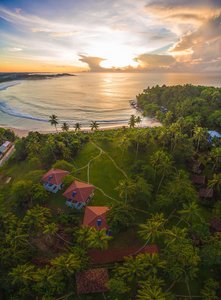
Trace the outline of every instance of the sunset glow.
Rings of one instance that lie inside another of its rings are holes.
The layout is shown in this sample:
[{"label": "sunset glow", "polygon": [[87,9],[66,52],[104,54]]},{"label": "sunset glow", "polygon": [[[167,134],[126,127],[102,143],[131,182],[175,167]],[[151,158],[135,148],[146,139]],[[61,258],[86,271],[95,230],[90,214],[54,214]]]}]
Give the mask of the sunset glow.
[{"label": "sunset glow", "polygon": [[219,71],[221,67],[220,49],[221,45],[221,2],[216,0],[209,1],[205,0],[195,2],[187,0],[183,1],[168,0],[164,1],[141,0],[137,1],[123,0],[104,1],[98,0],[75,1],[43,0],[35,1],[21,0],[2,0],[0,6],[0,71],[49,71],[56,72],[107,71],[119,69],[123,71],[159,71],[170,70],[171,72],[204,70],[209,71]]}]

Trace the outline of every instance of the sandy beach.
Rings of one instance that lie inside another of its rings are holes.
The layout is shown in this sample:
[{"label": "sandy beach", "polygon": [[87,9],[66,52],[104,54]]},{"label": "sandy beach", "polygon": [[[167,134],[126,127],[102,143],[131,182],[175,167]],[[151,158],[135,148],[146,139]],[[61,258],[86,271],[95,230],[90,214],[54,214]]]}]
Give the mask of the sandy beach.
[{"label": "sandy beach", "polygon": [[[12,130],[18,137],[22,138],[27,136],[29,132],[33,131],[33,130],[14,128],[15,127],[2,126],[0,125],[1,128],[4,128]],[[161,126],[161,123],[154,119],[153,119],[145,122],[145,125],[141,126],[138,127],[142,128],[153,127]],[[115,126],[103,127],[101,126],[100,125],[99,130],[103,131],[104,130],[115,130],[119,129],[123,127],[122,125],[116,125]],[[35,130],[42,134],[54,133],[57,132],[53,129],[51,130]],[[91,132],[91,129],[88,127],[82,127],[81,130],[83,132]],[[74,129],[70,127],[69,131],[74,131]],[[61,132],[61,129],[58,128],[58,131]],[[126,127],[128,127],[127,125]]]}]

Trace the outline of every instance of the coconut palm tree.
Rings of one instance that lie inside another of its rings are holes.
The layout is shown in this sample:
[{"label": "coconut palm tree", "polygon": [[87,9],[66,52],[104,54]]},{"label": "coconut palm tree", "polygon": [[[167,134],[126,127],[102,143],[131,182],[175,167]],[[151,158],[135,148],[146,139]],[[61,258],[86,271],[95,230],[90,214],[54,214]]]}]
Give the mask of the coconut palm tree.
[{"label": "coconut palm tree", "polygon": [[44,232],[45,236],[46,234],[47,240],[51,241],[53,236],[56,235],[56,234],[58,230],[58,226],[54,223],[51,223],[44,226],[43,234]]},{"label": "coconut palm tree", "polygon": [[153,285],[148,282],[149,281],[145,281],[141,284],[141,288],[138,290],[138,294],[136,299],[141,300],[163,300],[172,299],[168,293],[164,292],[160,286],[158,285]]},{"label": "coconut palm tree", "polygon": [[136,116],[135,115],[131,115],[130,119],[128,123],[128,124],[130,128],[134,128],[136,124]]},{"label": "coconut palm tree", "polygon": [[112,206],[112,208],[108,211],[107,216],[107,221],[112,231],[117,232],[119,232],[122,228],[126,228],[132,225],[135,219],[135,212],[132,206],[128,205],[126,205],[123,203],[117,203]]},{"label": "coconut palm tree", "polygon": [[49,121],[51,125],[55,127],[56,131],[57,132],[58,132],[57,128],[58,122],[58,117],[56,115],[52,114],[49,118]]},{"label": "coconut palm tree", "polygon": [[66,276],[70,276],[82,268],[81,260],[79,256],[75,253],[68,253],[63,255],[62,255],[55,258],[51,261],[52,266],[56,267],[59,270]]},{"label": "coconut palm tree", "polygon": [[98,121],[91,121],[91,122],[90,126],[92,131],[94,130],[98,130],[99,126],[100,125],[96,122]]},{"label": "coconut palm tree", "polygon": [[157,191],[159,190],[162,183],[165,177],[165,176],[170,174],[173,168],[173,163],[169,154],[162,150],[158,150],[151,156],[150,161],[155,170],[155,178],[157,171],[161,176]]},{"label": "coconut palm tree", "polygon": [[178,211],[178,212],[181,216],[181,218],[182,218],[186,221],[192,225],[192,224],[196,219],[200,219],[201,221],[200,210],[200,209],[198,205],[195,201],[193,201],[189,203],[184,203],[183,205],[183,209]]},{"label": "coconut palm tree", "polygon": [[62,130],[67,132],[69,129],[69,124],[65,122],[62,124],[61,130],[62,128]]},{"label": "coconut palm tree", "polygon": [[221,191],[221,173],[217,174],[215,174],[213,175],[213,179],[209,180],[208,185],[209,188],[215,188],[219,194]]},{"label": "coconut palm tree", "polygon": [[76,122],[74,126],[75,130],[76,131],[80,131],[81,129],[81,125],[78,121],[77,124]]},{"label": "coconut palm tree", "polygon": [[96,248],[102,250],[107,249],[108,247],[108,243],[112,238],[112,237],[107,235],[106,233],[106,229],[97,230],[94,228],[93,227],[91,231],[90,229],[90,234],[87,239],[88,247],[89,248]]},{"label": "coconut palm tree", "polygon": [[221,165],[221,147],[217,147],[213,149],[212,150],[210,154],[210,158],[213,164],[213,170],[214,170],[218,169]]},{"label": "coconut palm tree", "polygon": [[89,248],[106,249],[108,248],[108,243],[112,238],[112,237],[107,235],[105,229],[97,230],[93,227],[82,227],[78,230],[77,235],[77,241],[80,245],[86,247],[84,248]]},{"label": "coconut palm tree", "polygon": [[139,116],[137,116],[136,119],[136,123],[139,125],[142,121],[141,117]]},{"label": "coconut palm tree", "polygon": [[145,224],[142,224],[139,226],[140,228],[139,232],[138,232],[141,238],[148,242],[150,241],[153,242],[158,238],[165,232],[164,225],[166,221],[163,214],[162,213],[158,213],[154,215],[153,214],[151,218],[147,220]]},{"label": "coconut palm tree", "polygon": [[156,253],[152,254],[148,253],[142,253],[137,256],[137,258],[142,260],[146,270],[145,272],[145,276],[147,274],[154,276],[158,273],[159,270],[161,270],[165,269],[166,265],[166,261],[162,260],[158,254]]},{"label": "coconut palm tree", "polygon": [[196,151],[198,152],[201,142],[205,141],[206,139],[206,132],[205,128],[199,127],[200,126],[195,126],[193,132],[193,141],[194,139],[197,143],[197,146]]},{"label": "coconut palm tree", "polygon": [[34,266],[30,264],[26,264],[22,265],[18,265],[17,267],[13,268],[9,275],[12,279],[12,283],[15,284],[29,284],[32,282],[33,278],[34,270]]},{"label": "coconut palm tree", "polygon": [[125,179],[120,181],[118,187],[116,189],[119,193],[120,198],[125,199],[125,205],[127,202],[129,197],[130,199],[135,195],[136,191],[136,183],[131,179]]},{"label": "coconut palm tree", "polygon": [[134,258],[131,256],[125,258],[125,262],[120,266],[117,269],[117,274],[121,277],[125,279],[131,283],[133,282],[137,282],[139,279],[143,277],[144,273],[145,266],[142,259]]}]

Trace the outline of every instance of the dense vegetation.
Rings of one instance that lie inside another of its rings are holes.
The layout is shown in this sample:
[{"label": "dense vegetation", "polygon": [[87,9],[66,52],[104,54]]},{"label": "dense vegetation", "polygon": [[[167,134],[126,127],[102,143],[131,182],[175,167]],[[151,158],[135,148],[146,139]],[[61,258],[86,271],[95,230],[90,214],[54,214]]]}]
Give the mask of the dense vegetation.
[{"label": "dense vegetation", "polygon": [[[220,89],[187,86],[179,87],[157,87],[146,90],[138,96],[139,106],[143,108],[147,114],[158,115],[164,126],[153,128],[142,128],[135,125],[141,121],[131,117],[130,128],[104,131],[96,130],[91,133],[85,133],[78,130],[70,133],[67,128],[61,133],[43,135],[36,132],[29,133],[28,137],[16,140],[16,151],[11,159],[0,171],[0,268],[0,291],[3,299],[131,299],[148,300],[193,299],[216,300],[220,295],[219,287],[221,268],[221,233],[211,226],[211,220],[221,220],[221,140],[208,140],[208,129],[220,130],[220,124],[212,121],[211,116],[220,109]],[[92,183],[96,188],[94,197],[90,205],[107,205],[112,208],[108,214],[108,221],[113,233],[113,237],[106,236],[105,232],[81,227],[83,212],[66,207],[62,192],[55,195],[46,192],[40,183],[41,176],[52,166],[65,169],[72,173],[66,177],[64,184],[66,188],[74,178]],[[120,249],[134,245],[141,249],[146,245],[155,243],[158,247],[160,253],[152,255],[147,253],[127,258],[121,263],[104,265],[109,269],[109,292],[103,294],[94,294],[78,296],[76,293],[75,274],[82,270],[100,266],[91,263],[88,254],[88,249]],[[207,179],[204,187],[214,188],[214,195],[212,199],[200,199],[198,193],[202,186],[193,184],[191,179],[195,171],[194,167],[196,163]],[[217,92],[216,96],[207,99],[202,96],[213,95]],[[188,111],[188,104],[195,103]],[[161,106],[168,109],[162,112]],[[9,176],[12,180],[8,183]]]},{"label": "dense vegetation", "polygon": [[156,116],[160,120],[168,124],[179,120],[188,123],[189,125],[199,125],[213,129],[221,129],[221,89],[219,88],[200,86],[187,85],[181,86],[180,85],[169,87],[165,86],[156,86],[152,88],[148,88],[143,91],[143,93],[137,96],[139,106],[140,106],[146,115]]}]

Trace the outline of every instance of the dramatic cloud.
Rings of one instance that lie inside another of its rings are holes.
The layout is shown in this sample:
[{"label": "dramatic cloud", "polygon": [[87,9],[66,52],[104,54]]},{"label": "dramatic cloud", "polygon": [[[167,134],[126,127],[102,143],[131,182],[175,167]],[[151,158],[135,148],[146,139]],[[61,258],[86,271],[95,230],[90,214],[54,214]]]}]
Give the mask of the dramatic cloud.
[{"label": "dramatic cloud", "polygon": [[105,59],[97,57],[93,57],[85,56],[81,55],[81,58],[78,60],[80,61],[87,64],[88,66],[88,70],[96,72],[98,71],[102,71],[102,67],[100,65],[101,62],[105,60]]},{"label": "dramatic cloud", "polygon": [[182,37],[178,43],[174,45],[170,51],[176,56],[178,60],[194,65],[194,68],[197,68],[207,70],[216,70],[220,68],[221,62],[221,15],[220,15],[209,20],[201,26],[195,31]]},{"label": "dramatic cloud", "polygon": [[220,28],[221,0],[140,0],[136,1],[128,0],[87,0],[83,1],[77,0],[73,1],[47,0],[32,1],[26,0],[13,0],[12,2],[4,1],[0,5],[0,50],[1,70],[11,70],[16,66],[22,70],[54,70],[62,68],[67,71],[92,71],[96,72],[125,71],[166,71],[214,71],[221,71],[220,56],[220,39],[221,33]]},{"label": "dramatic cloud", "polygon": [[176,61],[172,56],[168,55],[164,55],[148,54],[142,54],[136,58],[136,60],[139,64],[141,70],[150,70],[161,69],[163,70],[171,68],[172,66]]}]

